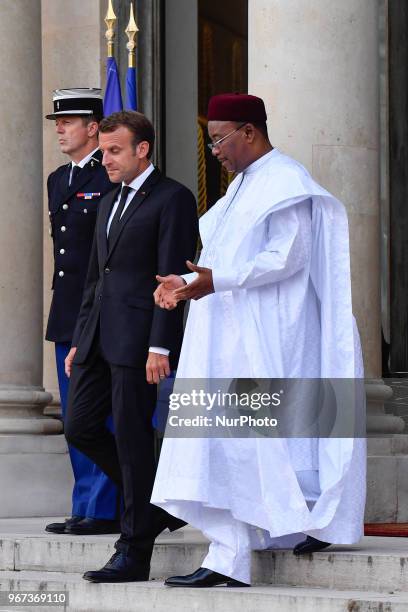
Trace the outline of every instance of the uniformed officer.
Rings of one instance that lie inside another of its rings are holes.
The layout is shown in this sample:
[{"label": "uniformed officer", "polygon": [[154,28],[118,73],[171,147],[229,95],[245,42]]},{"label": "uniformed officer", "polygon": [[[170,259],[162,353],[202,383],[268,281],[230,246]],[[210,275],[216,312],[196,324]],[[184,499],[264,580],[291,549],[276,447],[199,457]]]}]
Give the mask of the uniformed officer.
[{"label": "uniformed officer", "polygon": [[[104,195],[113,188],[101,163],[102,155],[98,148],[98,125],[103,117],[103,103],[100,89],[55,89],[53,97],[54,112],[45,117],[54,121],[60,150],[70,157],[70,162],[58,168],[49,176],[47,181],[50,225],[50,232],[53,239],[55,267],[52,286],[53,294],[46,335],[46,339],[55,343],[57,369],[63,418],[65,414],[68,389],[68,381],[64,369],[64,360],[69,351],[83,292],[99,202]],[[70,447],[69,452],[74,475],[74,480],[72,517],[61,523],[53,523],[46,526],[46,530],[55,533],[95,534],[119,532],[120,528],[117,520],[119,508],[117,488],[99,468],[75,448]]]}]

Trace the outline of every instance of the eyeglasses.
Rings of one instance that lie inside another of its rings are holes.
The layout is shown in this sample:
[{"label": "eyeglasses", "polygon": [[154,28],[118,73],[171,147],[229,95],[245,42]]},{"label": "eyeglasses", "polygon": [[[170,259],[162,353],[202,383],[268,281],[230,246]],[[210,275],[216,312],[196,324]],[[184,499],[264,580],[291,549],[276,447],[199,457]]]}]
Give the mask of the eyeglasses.
[{"label": "eyeglasses", "polygon": [[212,143],[207,144],[208,148],[212,151],[217,147],[226,139],[238,131],[248,123],[246,122],[242,124],[237,128],[223,137]]}]

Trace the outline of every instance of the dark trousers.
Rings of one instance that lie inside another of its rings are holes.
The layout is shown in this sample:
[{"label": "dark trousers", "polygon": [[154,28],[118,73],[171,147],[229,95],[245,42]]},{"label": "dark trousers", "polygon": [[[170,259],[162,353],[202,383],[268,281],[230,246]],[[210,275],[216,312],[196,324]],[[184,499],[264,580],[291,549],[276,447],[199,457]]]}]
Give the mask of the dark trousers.
[{"label": "dark trousers", "polygon": [[[66,440],[86,455],[104,471],[122,490],[124,509],[121,518],[121,536],[115,548],[142,560],[150,559],[155,537],[176,519],[150,503],[156,468],[152,419],[156,401],[156,386],[147,384],[145,370],[110,364],[103,357],[97,340],[87,361],[84,365],[73,365],[70,381],[65,429]],[[115,437],[106,426],[106,418],[112,411]]]},{"label": "dark trousers", "polygon": [[[113,520],[118,518],[120,496],[117,488],[114,484],[98,466],[76,448],[69,446],[68,448],[74,476],[74,486],[72,496],[72,516]],[[63,419],[65,423],[66,415],[69,380],[65,373],[64,361],[71,347],[71,343],[55,343],[56,361]],[[110,415],[107,422],[108,427],[112,430],[112,420]]]}]

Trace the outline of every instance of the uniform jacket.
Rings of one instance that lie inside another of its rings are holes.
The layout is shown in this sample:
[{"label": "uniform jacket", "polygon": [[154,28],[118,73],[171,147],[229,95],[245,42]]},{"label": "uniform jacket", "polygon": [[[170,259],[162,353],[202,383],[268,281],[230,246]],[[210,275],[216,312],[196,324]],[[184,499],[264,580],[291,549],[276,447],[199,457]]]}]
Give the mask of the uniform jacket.
[{"label": "uniform jacket", "polygon": [[131,201],[121,220],[121,230],[108,251],[106,229],[113,204],[120,191],[120,187],[105,196],[100,204],[83,300],[72,344],[78,347],[74,363],[83,363],[88,355],[99,324],[100,342],[103,355],[112,364],[140,368],[145,367],[149,346],[159,346],[170,350],[170,362],[173,369],[176,365],[181,345],[183,328],[183,303],[172,311],[166,311],[154,305],[153,293],[157,286],[155,275],[180,274],[188,272],[185,261],[194,257],[198,238],[198,226],[196,202],[192,193],[181,184],[164,176],[156,169],[148,177]]},{"label": "uniform jacket", "polygon": [[49,208],[50,230],[53,239],[55,264],[52,287],[53,293],[46,334],[46,339],[56,342],[70,342],[72,337],[81,302],[91,248],[98,206],[103,196],[114,188],[101,164],[102,154],[98,150],[68,187],[68,183],[71,163],[60,167],[49,175],[47,183]]}]

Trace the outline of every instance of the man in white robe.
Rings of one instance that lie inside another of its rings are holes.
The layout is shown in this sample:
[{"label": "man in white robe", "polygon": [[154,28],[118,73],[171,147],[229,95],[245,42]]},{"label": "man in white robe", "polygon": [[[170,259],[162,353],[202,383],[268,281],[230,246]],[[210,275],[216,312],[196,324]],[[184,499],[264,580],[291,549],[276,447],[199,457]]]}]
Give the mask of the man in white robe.
[{"label": "man in white robe", "polygon": [[[228,171],[237,173],[226,194],[199,220],[203,249],[197,266],[190,263],[191,275],[158,277],[160,284],[155,294],[156,305],[172,309],[179,299],[192,299],[176,379],[295,378],[362,379],[363,373],[360,344],[352,312],[349,249],[347,217],[343,205],[319,185],[301,165],[272,147],[267,136],[265,108],[262,99],[242,94],[225,94],[211,98],[208,115],[212,152]],[[364,439],[348,438],[168,438],[164,440],[151,502],[201,530],[210,540],[209,551],[200,568],[190,575],[167,578],[168,586],[205,586],[250,584],[251,549],[294,546],[295,555],[307,553],[335,544],[352,544],[363,535],[366,475]]]}]

